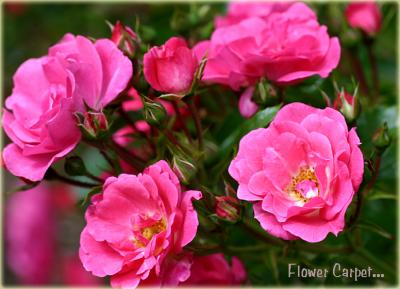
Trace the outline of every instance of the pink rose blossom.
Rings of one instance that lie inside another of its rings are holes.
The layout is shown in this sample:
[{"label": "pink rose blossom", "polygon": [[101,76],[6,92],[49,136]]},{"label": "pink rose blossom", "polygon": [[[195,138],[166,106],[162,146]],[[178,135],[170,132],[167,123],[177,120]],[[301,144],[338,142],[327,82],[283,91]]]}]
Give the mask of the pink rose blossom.
[{"label": "pink rose blossom", "polygon": [[112,30],[111,41],[123,51],[127,56],[132,57],[134,56],[135,52],[135,46],[138,39],[136,33],[130,28],[131,27],[125,26],[119,21],[117,21]]},{"label": "pink rose blossom", "polygon": [[176,176],[165,161],[160,161],[144,170],[143,174],[133,175],[122,174],[117,178],[112,176],[106,180],[102,193],[94,196],[92,202],[86,213],[87,225],[82,232],[80,242],[80,257],[85,269],[100,277],[111,276],[111,286],[122,288],[131,288],[148,283],[154,284],[175,286],[189,277],[190,261],[185,258],[181,259],[182,248],[194,239],[198,225],[197,214],[192,205],[192,199],[200,199],[202,195],[199,191],[190,191],[182,192],[180,184]]},{"label": "pink rose blossom", "polygon": [[199,59],[207,53],[208,60],[204,72],[202,80],[206,82],[217,83],[227,85],[236,91],[242,86],[251,86],[264,77],[278,84],[290,84],[314,75],[325,77],[338,65],[340,57],[340,47],[338,37],[330,38],[327,32],[327,27],[320,25],[314,12],[305,3],[294,3],[285,11],[275,11],[264,18],[255,16],[247,18],[233,25],[225,26],[216,29],[211,36],[211,40],[198,43],[194,48],[195,55]]},{"label": "pink rose blossom", "polygon": [[382,16],[378,5],[374,2],[356,2],[348,4],[348,5],[345,11],[345,15],[347,20],[351,27],[355,28],[359,28],[368,34],[372,35],[376,33],[380,30],[382,22]]},{"label": "pink rose blossom", "polygon": [[192,51],[187,45],[186,41],[182,38],[172,37],[163,45],[159,47],[152,47],[144,56],[144,76],[151,86],[156,90],[161,92],[177,94],[185,94],[190,90],[198,64],[197,60]]},{"label": "pink rose blossom", "polygon": [[74,112],[85,112],[84,102],[93,110],[99,111],[114,99],[126,86],[132,74],[131,63],[111,41],[106,39],[101,39],[93,43],[85,37],[67,34],[60,42],[49,49],[48,55],[40,58],[28,60],[21,65],[14,76],[14,88],[11,96],[6,99],[3,121],[4,130],[13,143],[7,146],[2,153],[6,167],[13,174],[34,181],[40,181],[49,167],[74,149],[80,139],[81,135],[76,123]]},{"label": "pink rose blossom", "polygon": [[345,223],[345,213],[362,180],[364,165],[363,156],[359,148],[360,142],[354,127],[349,131],[343,116],[337,111],[331,108],[317,109],[301,103],[293,103],[285,106],[280,110],[268,128],[261,128],[252,131],[242,138],[237,155],[230,165],[229,173],[239,184],[237,195],[239,199],[253,202],[253,206],[255,217],[266,231],[275,236],[288,240],[300,238],[309,242],[318,242],[324,239],[329,232],[336,235],[343,230]]},{"label": "pink rose blossom", "polygon": [[204,256],[195,256],[191,268],[191,274],[189,279],[181,285],[188,286],[240,286],[247,280],[247,274],[243,264],[237,257],[232,257],[231,266],[227,261],[222,253],[213,254]]},{"label": "pink rose blossom", "polygon": [[243,20],[247,18],[254,17],[259,17],[263,19],[267,19],[272,13],[277,12],[281,12],[285,11],[289,8],[292,3],[290,2],[282,2],[260,1],[256,2],[242,1],[236,1],[228,3],[228,10],[226,16],[217,16],[215,20],[215,27],[219,28],[236,24]]}]

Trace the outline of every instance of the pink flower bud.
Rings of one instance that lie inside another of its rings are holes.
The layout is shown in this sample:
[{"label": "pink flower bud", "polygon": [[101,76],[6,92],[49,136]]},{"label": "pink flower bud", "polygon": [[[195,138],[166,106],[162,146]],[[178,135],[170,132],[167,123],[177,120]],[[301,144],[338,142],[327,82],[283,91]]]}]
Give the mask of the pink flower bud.
[{"label": "pink flower bud", "polygon": [[221,218],[232,222],[235,222],[239,219],[240,215],[240,204],[238,200],[233,197],[229,196],[219,196],[221,197],[216,197],[216,205],[215,209],[217,216]]},{"label": "pink flower bud", "polygon": [[120,21],[117,21],[112,31],[111,41],[115,43],[120,49],[122,51],[129,57],[133,58],[135,51],[135,45],[137,41],[137,36],[135,32],[130,28],[128,26],[124,26]]},{"label": "pink flower bud", "polygon": [[345,11],[345,15],[348,22],[351,27],[355,28],[359,28],[367,34],[372,35],[376,33],[380,30],[382,22],[382,17],[381,13],[377,4],[373,2],[359,2],[355,3],[350,3],[347,7]]},{"label": "pink flower bud", "polygon": [[81,125],[86,133],[90,136],[95,138],[102,132],[104,132],[108,130],[109,126],[107,119],[103,112],[86,112],[82,115],[84,116],[83,120],[83,124],[81,124]]},{"label": "pink flower bud", "polygon": [[144,56],[144,76],[153,89],[162,92],[181,95],[188,93],[191,88],[194,78],[198,63],[191,49],[187,45],[186,41],[182,38],[172,37],[163,45],[159,47],[152,47]]},{"label": "pink flower bud", "polygon": [[334,102],[334,108],[340,111],[345,117],[350,122],[357,118],[359,114],[359,103],[357,97],[357,89],[354,94],[355,95],[351,95],[348,93],[343,89],[339,92],[337,97]]}]

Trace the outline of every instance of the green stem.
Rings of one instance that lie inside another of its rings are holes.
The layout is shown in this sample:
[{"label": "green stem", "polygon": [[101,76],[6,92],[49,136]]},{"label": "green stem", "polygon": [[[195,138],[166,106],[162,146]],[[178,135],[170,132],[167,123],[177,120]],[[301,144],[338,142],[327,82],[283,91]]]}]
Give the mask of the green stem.
[{"label": "green stem", "polygon": [[199,115],[196,107],[193,100],[191,98],[188,102],[189,107],[193,120],[195,124],[197,134],[199,150],[203,151],[203,132]]},{"label": "green stem", "polygon": [[380,85],[379,80],[379,74],[376,56],[373,50],[373,46],[374,40],[366,37],[364,37],[364,42],[366,46],[367,50],[368,57],[370,64],[371,68],[372,80],[373,91],[372,96],[372,102],[376,102],[379,96],[379,90]]},{"label": "green stem", "polygon": [[182,126],[183,131],[189,142],[190,143],[192,144],[193,142],[193,140],[184,120],[178,106],[177,101],[171,101],[172,104],[178,120]]},{"label": "green stem", "polygon": [[100,184],[88,183],[84,182],[69,178],[65,176],[60,175],[54,168],[50,168],[46,174],[48,180],[58,180],[65,183],[76,186],[86,188],[91,188],[99,185]]}]

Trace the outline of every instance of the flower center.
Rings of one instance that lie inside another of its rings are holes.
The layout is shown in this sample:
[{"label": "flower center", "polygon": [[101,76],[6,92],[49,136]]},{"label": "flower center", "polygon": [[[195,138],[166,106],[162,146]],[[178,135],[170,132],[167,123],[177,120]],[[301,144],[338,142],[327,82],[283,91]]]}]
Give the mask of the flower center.
[{"label": "flower center", "polygon": [[292,178],[285,190],[290,196],[300,204],[304,204],[310,199],[319,195],[319,185],[318,180],[312,167],[302,167],[296,175],[292,177]]},{"label": "flower center", "polygon": [[133,237],[132,241],[136,247],[144,247],[152,240],[153,236],[166,230],[166,221],[163,217],[157,214],[151,216],[147,215],[138,215],[134,216],[132,221],[133,223]]}]

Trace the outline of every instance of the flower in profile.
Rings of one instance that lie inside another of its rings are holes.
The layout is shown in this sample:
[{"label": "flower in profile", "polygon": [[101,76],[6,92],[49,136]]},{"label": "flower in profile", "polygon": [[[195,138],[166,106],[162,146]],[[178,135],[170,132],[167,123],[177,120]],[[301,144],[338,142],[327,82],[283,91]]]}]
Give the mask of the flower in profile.
[{"label": "flower in profile", "polygon": [[198,61],[184,39],[176,37],[172,37],[163,45],[159,47],[152,47],[144,56],[143,64],[144,66],[144,76],[151,86],[153,88],[158,91],[172,94],[183,95],[187,93],[191,88],[198,65]]},{"label": "flower in profile", "polygon": [[[315,13],[305,3],[292,3],[281,9],[273,9],[262,17],[255,13],[232,25],[220,25],[213,33],[210,40],[200,42],[194,47],[195,55],[199,59],[207,54],[207,61],[202,80],[206,82],[217,83],[230,86],[234,90],[253,85],[263,77],[270,81],[282,85],[292,84],[314,75],[325,77],[338,65],[340,57],[340,45],[337,37],[329,37],[327,27],[319,24]],[[247,4],[242,2],[241,6],[246,7]]]},{"label": "flower in profile", "polygon": [[121,288],[132,288],[142,284],[175,286],[189,277],[190,271],[190,261],[183,253],[183,247],[193,240],[196,234],[198,225],[197,214],[192,205],[192,199],[199,200],[202,196],[199,191],[190,191],[182,192],[179,180],[165,161],[159,161],[146,169],[142,174],[134,175],[123,174],[117,177],[111,177],[106,180],[102,193],[94,196],[91,204],[86,213],[87,224],[81,234],[80,245],[80,257],[85,269],[100,277],[111,276],[111,286]]},{"label": "flower in profile", "polygon": [[275,236],[288,240],[299,238],[309,242],[318,242],[326,238],[327,234],[331,232],[336,235],[343,230],[345,222],[344,217],[347,209],[362,180],[364,165],[363,156],[359,148],[360,142],[354,127],[349,131],[344,118],[339,112],[331,108],[319,109],[300,103],[291,103],[282,108],[268,128],[261,128],[252,131],[242,138],[237,155],[230,165],[229,173],[239,184],[237,195],[239,199],[253,202],[253,206],[255,217],[266,231]]},{"label": "flower in profile", "polygon": [[351,27],[360,29],[367,34],[372,35],[376,34],[380,30],[382,23],[382,16],[378,5],[375,2],[372,1],[368,2],[355,2],[348,4],[345,11],[345,15],[348,22]]},{"label": "flower in profile", "polygon": [[181,285],[186,286],[238,286],[243,285],[247,278],[247,274],[243,264],[236,256],[232,257],[231,266],[227,261],[222,253],[216,253],[211,255],[201,256],[194,256],[191,268],[191,274],[188,280]]},{"label": "flower in profile", "polygon": [[77,112],[84,113],[87,107],[94,111],[99,111],[114,99],[126,86],[132,74],[132,66],[128,58],[123,55],[113,42],[107,39],[100,39],[93,43],[85,37],[67,34],[59,43],[51,47],[45,57],[27,60],[20,66],[14,76],[14,86],[12,94],[6,99],[3,117],[3,126],[6,133],[12,141],[3,151],[3,159],[8,170],[14,175],[33,181],[42,180],[47,170],[53,163],[62,158],[75,148],[81,137],[74,114]]}]

